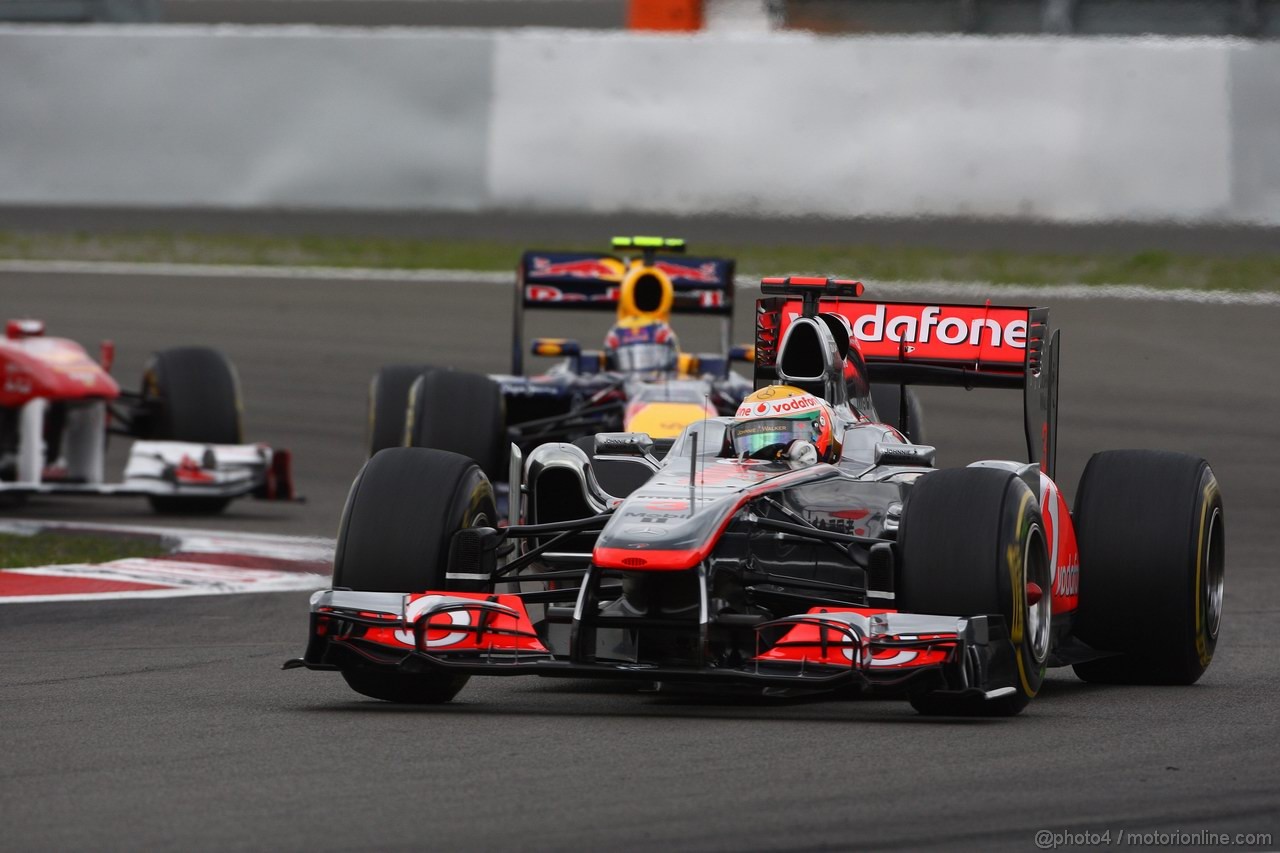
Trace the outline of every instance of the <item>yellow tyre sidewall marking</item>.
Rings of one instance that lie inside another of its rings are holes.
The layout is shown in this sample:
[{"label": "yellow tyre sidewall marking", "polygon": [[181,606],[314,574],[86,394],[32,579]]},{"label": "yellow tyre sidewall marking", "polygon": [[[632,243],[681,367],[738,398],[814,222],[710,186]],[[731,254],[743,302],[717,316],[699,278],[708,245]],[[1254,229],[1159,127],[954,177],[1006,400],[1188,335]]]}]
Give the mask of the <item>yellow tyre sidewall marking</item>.
[{"label": "yellow tyre sidewall marking", "polygon": [[1195,577],[1193,590],[1195,605],[1195,643],[1199,661],[1202,667],[1207,667],[1211,661],[1212,654],[1208,647],[1208,636],[1205,609],[1202,605],[1202,578],[1205,568],[1207,526],[1210,508],[1217,493],[1217,480],[1210,474],[1209,479],[1204,488],[1197,544]]},{"label": "yellow tyre sidewall marking", "polygon": [[1010,630],[1011,641],[1014,645],[1018,674],[1024,694],[1033,698],[1038,692],[1038,688],[1033,689],[1028,680],[1025,662],[1021,647],[1025,632],[1026,589],[1025,580],[1021,577],[1023,568],[1022,547],[1022,534],[1024,521],[1027,515],[1027,510],[1033,496],[1029,490],[1024,492],[1017,514],[1015,529],[1017,533],[1017,542],[1009,546],[1006,552],[1006,561],[1009,568],[1013,602],[1013,615]]}]

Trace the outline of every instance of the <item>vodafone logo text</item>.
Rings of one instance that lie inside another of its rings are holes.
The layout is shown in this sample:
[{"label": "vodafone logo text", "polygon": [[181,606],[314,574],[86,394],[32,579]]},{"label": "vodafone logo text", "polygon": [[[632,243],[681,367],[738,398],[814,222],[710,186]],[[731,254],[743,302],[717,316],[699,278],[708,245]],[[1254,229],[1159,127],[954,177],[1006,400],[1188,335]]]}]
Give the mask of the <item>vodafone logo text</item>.
[{"label": "vodafone logo text", "polygon": [[[945,361],[975,361],[1020,364],[1025,360],[1028,332],[1028,312],[1026,308],[980,305],[936,305],[905,303],[840,302],[823,304],[819,310],[836,312],[847,321],[852,335],[859,343],[864,356],[895,359],[902,356]],[[784,312],[783,330],[798,313],[798,304]]]},{"label": "vodafone logo text", "polygon": [[752,416],[761,417],[771,415],[778,416],[814,410],[819,407],[817,399],[811,396],[798,396],[775,401],[761,402],[748,402],[738,408],[737,417],[748,417]]},{"label": "vodafone logo text", "polygon": [[1007,346],[1023,349],[1026,345],[1027,323],[1025,317],[1002,322],[999,318],[978,316],[967,318],[944,314],[941,306],[925,306],[916,313],[897,313],[889,317],[886,304],[878,304],[872,313],[863,315],[853,322],[853,333],[861,342],[928,343],[932,340],[951,345],[968,344],[976,346],[984,344],[994,347]]}]

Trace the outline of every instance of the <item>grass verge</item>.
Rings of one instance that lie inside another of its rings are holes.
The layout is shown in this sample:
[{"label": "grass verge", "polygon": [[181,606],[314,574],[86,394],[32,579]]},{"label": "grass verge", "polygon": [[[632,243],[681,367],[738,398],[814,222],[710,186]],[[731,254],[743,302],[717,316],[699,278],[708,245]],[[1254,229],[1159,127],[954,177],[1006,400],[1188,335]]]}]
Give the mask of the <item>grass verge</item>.
[{"label": "grass verge", "polygon": [[[735,257],[740,272],[749,275],[796,273],[849,275],[870,280],[984,281],[1002,284],[1141,284],[1161,288],[1280,291],[1280,254],[1225,258],[1155,251],[1126,254],[1065,254],[988,251],[963,252],[911,247],[875,246],[804,247],[719,244],[697,246],[699,254]],[[526,246],[503,242],[316,236],[297,237],[163,233],[85,234],[33,234],[0,231],[0,258],[256,265],[290,265],[359,268],[511,270]],[[556,248],[594,250],[600,245],[583,243]]]},{"label": "grass verge", "polygon": [[0,569],[72,564],[96,564],[124,558],[137,557],[145,558],[162,556],[169,552],[156,538],[106,535],[101,536],[69,533],[46,530],[32,535],[0,534]]}]

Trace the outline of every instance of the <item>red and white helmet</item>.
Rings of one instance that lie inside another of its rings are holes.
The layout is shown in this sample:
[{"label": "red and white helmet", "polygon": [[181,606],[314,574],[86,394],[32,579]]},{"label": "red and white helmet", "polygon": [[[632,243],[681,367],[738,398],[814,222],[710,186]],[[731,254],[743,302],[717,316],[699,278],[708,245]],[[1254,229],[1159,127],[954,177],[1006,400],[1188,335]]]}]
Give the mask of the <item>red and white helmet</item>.
[{"label": "red and white helmet", "polygon": [[826,401],[801,389],[786,385],[773,385],[761,389],[748,396],[739,407],[728,433],[735,455],[761,459],[778,459],[797,439],[809,442],[816,450],[819,461],[835,463],[840,458],[841,446],[836,430],[834,411]]}]

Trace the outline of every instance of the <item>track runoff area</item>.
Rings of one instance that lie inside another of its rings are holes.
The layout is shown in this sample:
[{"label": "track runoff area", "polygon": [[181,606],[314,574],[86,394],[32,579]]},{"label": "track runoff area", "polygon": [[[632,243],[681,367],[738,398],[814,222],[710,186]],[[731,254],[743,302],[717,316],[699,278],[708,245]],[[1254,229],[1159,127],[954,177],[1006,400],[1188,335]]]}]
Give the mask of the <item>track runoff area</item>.
[{"label": "track runoff area", "polygon": [[[1212,462],[1227,502],[1228,558],[1223,635],[1207,675],[1191,688],[1098,687],[1056,671],[1027,713],[1011,720],[930,722],[895,701],[764,703],[619,692],[593,684],[478,678],[448,707],[406,710],[358,698],[336,679],[280,673],[279,663],[302,652],[309,592],[30,603],[0,608],[0,684],[6,696],[0,814],[9,850],[161,847],[211,850],[290,845],[320,850],[377,847],[580,849],[608,845],[634,849],[1026,849],[1084,844],[1107,830],[1204,847],[1272,833],[1253,848],[1274,848],[1280,787],[1280,689],[1269,641],[1280,609],[1272,530],[1280,495],[1269,467],[1280,410],[1280,383],[1274,382],[1276,300],[1269,294],[1146,293],[1140,289],[1027,289],[867,283],[869,297],[1046,304],[1063,335],[1059,475],[1069,498],[1092,451],[1147,446],[1196,453]],[[181,522],[183,530],[331,540],[351,481],[362,462],[368,380],[380,365],[400,361],[453,364],[488,373],[506,370],[510,276],[417,273],[355,282],[351,271],[8,269],[0,277],[0,297],[13,316],[40,316],[54,333],[87,343],[114,336],[119,376],[157,347],[217,343],[241,369],[247,436],[293,450],[302,505],[233,504],[223,516]],[[943,466],[1022,452],[1017,394],[924,389],[927,425]],[[4,514],[11,519],[151,526],[144,502],[43,499]],[[738,293],[737,337],[748,334],[753,282]],[[680,328],[686,348],[710,348],[715,337]],[[568,331],[592,343],[606,323],[581,323]]]}]

